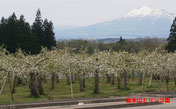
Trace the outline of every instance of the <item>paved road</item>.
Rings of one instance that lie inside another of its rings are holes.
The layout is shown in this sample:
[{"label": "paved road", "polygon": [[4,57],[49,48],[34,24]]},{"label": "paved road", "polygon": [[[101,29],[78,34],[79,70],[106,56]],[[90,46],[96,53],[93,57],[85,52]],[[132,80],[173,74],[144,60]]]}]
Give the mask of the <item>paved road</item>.
[{"label": "paved road", "polygon": [[105,106],[117,105],[122,104],[126,104],[126,102],[109,102],[105,103],[95,103],[89,104],[77,105],[63,106],[57,106],[47,107],[33,108],[27,108],[30,109],[73,109],[86,108],[96,107]]},{"label": "paved road", "polygon": [[[118,109],[119,107],[117,108],[116,106],[120,105],[124,105],[127,103],[125,102],[109,102],[105,103],[96,103],[88,104],[78,105],[62,106],[56,106],[48,107],[32,108],[27,108],[30,109],[77,109],[81,108],[79,109],[85,109],[83,108],[88,109]],[[161,104],[155,105],[143,106],[131,107],[133,106],[122,108],[124,107],[120,107],[120,109],[176,109],[176,98],[171,98],[171,103],[167,104]]]}]

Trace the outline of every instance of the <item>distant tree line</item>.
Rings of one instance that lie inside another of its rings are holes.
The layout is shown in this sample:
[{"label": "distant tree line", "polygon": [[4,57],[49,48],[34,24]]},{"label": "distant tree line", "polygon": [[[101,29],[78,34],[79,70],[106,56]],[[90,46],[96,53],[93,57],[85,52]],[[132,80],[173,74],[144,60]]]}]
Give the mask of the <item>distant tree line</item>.
[{"label": "distant tree line", "polygon": [[35,20],[32,25],[25,21],[25,19],[23,15],[22,14],[18,20],[14,12],[11,16],[10,16],[7,18],[2,17],[0,24],[0,46],[2,46],[6,48],[10,53],[12,53],[16,52],[19,48],[26,52],[27,53],[35,54],[39,53],[42,47],[47,47],[49,50],[53,47],[51,46],[56,46],[56,41],[54,35],[55,35],[53,31],[53,24],[52,22],[45,19],[44,22],[41,16],[41,12],[39,9],[36,14],[36,16]]},{"label": "distant tree line", "polygon": [[150,52],[154,51],[156,48],[160,48],[160,49],[164,50],[166,43],[165,39],[151,38],[140,38],[135,40],[137,41],[130,41],[126,40],[121,37],[120,40],[114,43],[107,43],[99,42],[95,40],[77,40],[63,41],[57,42],[57,48],[60,49],[64,49],[66,47],[72,48],[72,52],[75,53],[79,53],[83,51],[83,50],[87,52],[89,54],[93,54],[95,51],[95,49],[101,51],[113,51],[117,52],[122,51],[126,51],[130,53],[136,53],[142,50],[146,50]]}]

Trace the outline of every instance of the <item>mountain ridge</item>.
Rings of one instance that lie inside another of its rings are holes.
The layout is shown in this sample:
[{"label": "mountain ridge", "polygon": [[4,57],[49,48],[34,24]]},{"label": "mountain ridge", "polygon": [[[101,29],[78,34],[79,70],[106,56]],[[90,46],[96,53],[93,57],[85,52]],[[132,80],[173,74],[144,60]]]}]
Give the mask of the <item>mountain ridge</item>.
[{"label": "mountain ridge", "polygon": [[168,12],[164,10],[153,9],[145,6],[144,7],[136,9],[133,10],[128,13],[127,14],[126,16],[109,21],[97,23],[92,25],[88,25],[88,26],[74,28],[57,32],[57,36],[65,38],[80,39],[92,39],[111,38],[118,38],[121,36],[123,36],[125,38],[130,38],[147,37],[166,38],[169,34],[169,30],[171,25],[174,18],[174,14]]}]

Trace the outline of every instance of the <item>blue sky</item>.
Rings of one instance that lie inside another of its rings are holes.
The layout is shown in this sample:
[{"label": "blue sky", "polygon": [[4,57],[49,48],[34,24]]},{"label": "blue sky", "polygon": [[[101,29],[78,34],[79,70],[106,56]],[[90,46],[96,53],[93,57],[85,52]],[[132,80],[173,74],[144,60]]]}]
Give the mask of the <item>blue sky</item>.
[{"label": "blue sky", "polygon": [[24,14],[26,20],[30,22],[30,23],[34,20],[36,12],[37,9],[40,8],[42,12],[42,17],[45,18],[52,20],[55,26],[84,26],[104,21],[106,21],[118,18],[123,16],[127,14],[130,10],[144,6],[148,6],[152,8],[162,9],[166,9],[167,11],[172,13],[176,13],[176,8],[175,3],[176,5],[176,0],[0,0],[0,17],[4,16],[5,17],[9,17],[7,16],[11,15],[14,11],[19,18],[19,15]]}]

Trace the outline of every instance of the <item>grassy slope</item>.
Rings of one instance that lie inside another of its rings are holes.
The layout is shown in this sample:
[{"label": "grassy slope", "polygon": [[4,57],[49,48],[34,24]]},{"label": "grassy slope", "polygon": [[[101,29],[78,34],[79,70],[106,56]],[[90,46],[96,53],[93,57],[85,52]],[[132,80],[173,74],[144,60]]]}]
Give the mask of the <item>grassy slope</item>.
[{"label": "grassy slope", "polygon": [[[109,83],[104,82],[107,81],[102,79],[100,81],[100,94],[93,94],[93,90],[94,86],[93,85],[93,81],[89,82],[87,79],[86,83],[86,87],[84,92],[80,92],[79,89],[79,85],[77,81],[75,82],[77,83],[73,83],[73,93],[74,98],[93,97],[99,97],[118,96],[123,96],[128,95],[131,93],[136,93],[140,92],[142,86],[138,85],[138,81],[130,81],[128,84],[128,86],[129,90],[123,90],[123,86],[122,85],[122,89],[117,89],[116,83],[115,85],[112,85]],[[49,95],[52,97],[50,98],[57,99],[70,98],[70,85],[67,85],[65,80],[61,80],[61,82],[55,84],[55,90],[50,90],[50,82],[48,79],[47,83],[43,83],[43,86],[45,95],[40,97],[41,98],[34,98],[29,96],[29,90],[28,85],[24,86],[16,87],[16,92],[14,95],[15,102],[13,103],[31,102],[36,101],[47,100]],[[9,90],[9,85],[7,84],[5,88],[5,89],[0,97],[0,104],[7,104],[12,103],[11,100],[11,98]],[[152,86],[153,87],[148,87],[148,82],[146,81],[144,86],[143,88],[143,92],[147,92],[156,91],[157,89],[157,81],[153,81]],[[175,87],[173,82],[171,82],[170,81],[169,86],[171,90],[176,90],[176,87]],[[161,88],[162,90],[166,90],[166,88],[165,83],[162,83],[162,87]],[[122,81],[123,83],[123,80]]]}]

